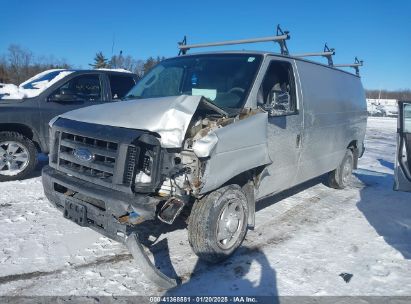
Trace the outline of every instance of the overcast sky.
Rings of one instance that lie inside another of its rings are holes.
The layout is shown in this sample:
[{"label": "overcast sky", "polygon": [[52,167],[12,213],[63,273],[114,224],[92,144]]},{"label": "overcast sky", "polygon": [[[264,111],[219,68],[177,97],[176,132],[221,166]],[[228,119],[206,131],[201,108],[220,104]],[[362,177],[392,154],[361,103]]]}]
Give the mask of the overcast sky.
[{"label": "overcast sky", "polygon": [[[187,34],[189,43],[205,42],[266,36],[275,33],[276,24],[280,23],[283,29],[291,31],[291,39],[288,44],[291,53],[321,51],[325,42],[336,49],[335,63],[351,63],[356,55],[365,61],[365,66],[362,70],[363,83],[366,88],[383,89],[411,88],[411,1],[406,0],[392,1],[284,1],[222,1],[128,1],[124,0],[108,1],[63,0],[57,1],[12,1],[0,0],[2,13],[0,19],[0,54],[4,54],[11,43],[18,44],[33,51],[35,55],[52,55],[57,58],[63,58],[69,63],[77,67],[87,68],[97,51],[101,51],[108,57],[122,50],[124,54],[143,59],[151,55],[168,57],[177,55],[177,41]],[[279,51],[278,47],[270,43],[226,47],[226,48]]]}]

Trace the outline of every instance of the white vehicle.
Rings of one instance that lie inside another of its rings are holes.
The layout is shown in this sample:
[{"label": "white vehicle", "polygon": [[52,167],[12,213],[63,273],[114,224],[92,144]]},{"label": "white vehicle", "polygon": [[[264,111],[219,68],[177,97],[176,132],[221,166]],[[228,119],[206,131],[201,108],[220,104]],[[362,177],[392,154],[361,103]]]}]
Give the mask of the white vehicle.
[{"label": "white vehicle", "polygon": [[384,117],[386,116],[386,112],[383,106],[372,104],[367,107],[367,111],[369,116]]},{"label": "white vehicle", "polygon": [[389,117],[398,117],[398,107],[396,106],[386,106],[384,107],[386,114],[386,116]]}]

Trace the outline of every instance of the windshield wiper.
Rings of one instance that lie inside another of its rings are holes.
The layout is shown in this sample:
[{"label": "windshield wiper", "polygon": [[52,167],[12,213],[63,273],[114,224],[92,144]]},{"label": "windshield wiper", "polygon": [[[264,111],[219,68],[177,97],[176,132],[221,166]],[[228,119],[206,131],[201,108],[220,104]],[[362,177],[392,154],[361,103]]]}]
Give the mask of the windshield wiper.
[{"label": "windshield wiper", "polygon": [[122,98],[122,100],[139,99],[143,98],[140,96],[138,96],[132,95],[128,95]]}]

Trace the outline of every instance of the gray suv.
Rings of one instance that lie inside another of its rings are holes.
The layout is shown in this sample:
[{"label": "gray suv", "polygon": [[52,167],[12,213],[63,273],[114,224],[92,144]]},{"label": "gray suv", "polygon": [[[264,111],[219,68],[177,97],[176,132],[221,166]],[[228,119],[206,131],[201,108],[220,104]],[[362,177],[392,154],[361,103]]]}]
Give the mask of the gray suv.
[{"label": "gray suv", "polygon": [[38,152],[49,153],[49,131],[48,122],[54,117],[68,111],[88,106],[106,103],[120,100],[138,80],[137,75],[125,71],[107,70],[48,70],[37,75],[18,86],[8,84],[0,88],[0,181],[6,181],[22,179],[35,169]]}]

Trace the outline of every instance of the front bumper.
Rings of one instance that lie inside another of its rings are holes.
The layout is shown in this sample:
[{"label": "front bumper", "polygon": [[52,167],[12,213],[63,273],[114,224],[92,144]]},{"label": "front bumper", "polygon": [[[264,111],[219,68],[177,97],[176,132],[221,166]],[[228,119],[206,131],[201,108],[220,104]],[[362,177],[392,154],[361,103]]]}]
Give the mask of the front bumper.
[{"label": "front bumper", "polygon": [[[118,219],[123,216],[132,212],[136,213],[140,222],[154,219],[156,214],[156,208],[160,200],[145,194],[133,194],[121,192],[88,182],[80,179],[60,172],[46,165],[42,171],[42,178],[45,195],[52,204],[61,211],[64,211],[64,207],[66,200],[70,199],[78,202],[87,208],[87,226],[104,235],[117,241],[125,242],[127,236],[134,230],[133,226],[121,223]],[[81,195],[80,199],[66,195],[73,192]]]}]

